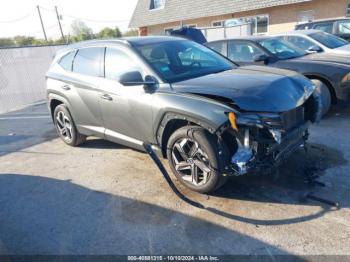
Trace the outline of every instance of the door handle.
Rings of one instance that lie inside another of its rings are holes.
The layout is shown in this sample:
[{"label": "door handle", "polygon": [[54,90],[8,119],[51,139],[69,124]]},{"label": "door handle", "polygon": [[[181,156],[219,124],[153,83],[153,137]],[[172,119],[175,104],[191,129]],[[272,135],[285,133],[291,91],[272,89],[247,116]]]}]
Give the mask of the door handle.
[{"label": "door handle", "polygon": [[60,87],[65,90],[70,90],[71,88],[71,86],[67,84]]},{"label": "door handle", "polygon": [[113,99],[110,95],[106,94],[104,94],[100,97],[103,99],[108,101],[112,101]]}]

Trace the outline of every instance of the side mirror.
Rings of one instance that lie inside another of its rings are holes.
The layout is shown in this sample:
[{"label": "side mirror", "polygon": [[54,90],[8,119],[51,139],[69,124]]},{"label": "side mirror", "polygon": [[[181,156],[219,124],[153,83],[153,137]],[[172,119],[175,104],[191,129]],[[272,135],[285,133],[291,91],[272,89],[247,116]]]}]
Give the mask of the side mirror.
[{"label": "side mirror", "polygon": [[156,79],[155,79],[151,76],[146,76],[145,79],[143,79],[142,74],[138,71],[130,71],[132,72],[127,72],[121,75],[119,79],[119,81],[122,85],[127,86],[134,86],[143,85],[148,88],[153,87],[157,84]]},{"label": "side mirror", "polygon": [[258,55],[254,56],[254,62],[262,62],[267,63],[269,58],[269,56],[265,54],[260,54],[262,55]]},{"label": "side mirror", "polygon": [[314,45],[315,46],[311,46],[307,51],[307,52],[312,53],[318,53],[323,51],[323,50],[320,46]]}]

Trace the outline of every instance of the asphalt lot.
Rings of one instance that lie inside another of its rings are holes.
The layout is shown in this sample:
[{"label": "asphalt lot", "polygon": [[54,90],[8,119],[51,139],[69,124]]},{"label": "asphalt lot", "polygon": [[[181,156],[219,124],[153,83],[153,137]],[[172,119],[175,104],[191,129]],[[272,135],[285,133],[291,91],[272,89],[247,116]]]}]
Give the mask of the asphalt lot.
[{"label": "asphalt lot", "polygon": [[[262,254],[266,255],[285,254],[305,255],[328,254],[350,254],[350,144],[349,140],[350,126],[350,106],[335,109],[317,126],[312,127],[307,156],[302,150],[296,154],[281,168],[279,173],[268,176],[248,176],[232,179],[214,195],[209,196],[192,193],[176,183],[184,194],[208,207],[208,210],[200,210],[181,201],[169,188],[156,167],[147,155],[100,139],[91,139],[79,148],[68,147],[58,139],[45,105],[37,105],[16,112],[0,115],[0,254],[204,254]],[[340,207],[336,208],[311,200],[305,200],[304,195],[311,191],[318,196],[340,202]],[[326,187],[312,186],[304,182],[305,174],[310,172],[320,175],[319,181],[325,182]]]}]

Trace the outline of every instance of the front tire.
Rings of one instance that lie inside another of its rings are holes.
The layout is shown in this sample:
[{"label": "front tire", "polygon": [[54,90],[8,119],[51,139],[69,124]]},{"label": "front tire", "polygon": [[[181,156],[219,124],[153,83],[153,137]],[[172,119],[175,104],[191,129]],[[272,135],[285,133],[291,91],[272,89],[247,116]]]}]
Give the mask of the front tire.
[{"label": "front tire", "polygon": [[310,80],[316,85],[316,92],[320,95],[322,103],[322,116],[325,116],[329,111],[331,107],[332,101],[331,93],[328,87],[325,83],[320,80],[314,79]]},{"label": "front tire", "polygon": [[200,127],[194,126],[186,126],[174,132],[169,139],[167,146],[167,156],[170,167],[178,180],[184,185],[194,191],[201,193],[210,193],[222,186],[227,179],[220,174],[221,173],[223,162],[219,157],[219,150],[217,140],[214,135],[211,134],[206,130]]},{"label": "front tire", "polygon": [[62,140],[68,145],[73,146],[77,146],[82,143],[86,140],[86,136],[83,135],[79,133],[75,125],[70,113],[65,105],[61,104],[56,107],[54,111],[54,123],[57,131]]}]

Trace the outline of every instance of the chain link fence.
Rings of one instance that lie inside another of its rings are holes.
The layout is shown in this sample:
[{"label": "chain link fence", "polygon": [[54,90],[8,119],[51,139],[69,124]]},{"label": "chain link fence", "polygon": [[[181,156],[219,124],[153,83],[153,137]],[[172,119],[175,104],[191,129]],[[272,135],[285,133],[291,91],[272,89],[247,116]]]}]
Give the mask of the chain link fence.
[{"label": "chain link fence", "polygon": [[23,47],[19,48],[10,48],[0,49],[0,113],[11,111],[25,106],[31,104],[42,101],[46,99],[45,80],[45,75],[57,50],[64,46],[60,45],[58,46]]}]

